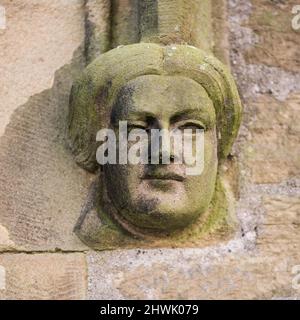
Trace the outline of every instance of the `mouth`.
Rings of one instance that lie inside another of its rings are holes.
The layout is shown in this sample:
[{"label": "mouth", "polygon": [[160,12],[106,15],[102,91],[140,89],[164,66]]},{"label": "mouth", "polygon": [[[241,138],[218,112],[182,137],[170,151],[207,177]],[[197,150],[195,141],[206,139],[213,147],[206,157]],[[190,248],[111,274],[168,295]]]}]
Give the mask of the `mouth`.
[{"label": "mouth", "polygon": [[180,181],[180,182],[184,181],[184,177],[175,173],[157,173],[155,174],[146,174],[143,178],[143,179],[148,180],[163,180]]}]

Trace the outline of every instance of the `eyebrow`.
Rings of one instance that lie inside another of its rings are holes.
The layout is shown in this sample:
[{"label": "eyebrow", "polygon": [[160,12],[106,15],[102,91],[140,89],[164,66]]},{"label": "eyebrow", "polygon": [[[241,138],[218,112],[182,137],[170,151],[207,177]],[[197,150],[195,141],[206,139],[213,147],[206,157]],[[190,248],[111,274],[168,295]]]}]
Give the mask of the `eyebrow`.
[{"label": "eyebrow", "polygon": [[144,120],[147,120],[147,118],[157,119],[157,115],[149,111],[130,111],[127,117],[129,118],[133,117],[144,118]]},{"label": "eyebrow", "polygon": [[[191,117],[206,122],[209,127],[213,122],[214,124],[214,117],[211,117],[211,116],[207,111],[200,108],[189,108],[191,109],[187,109],[180,111],[179,111],[172,115],[169,122],[173,124],[179,121],[191,119]],[[139,120],[144,121],[146,122],[150,120],[154,120],[157,118],[157,114],[153,113],[150,111],[145,111],[133,110],[129,112],[129,113],[126,117],[127,120]],[[118,120],[119,120],[125,116],[122,112],[118,112],[115,114],[113,114],[111,119],[113,125],[116,125]]]},{"label": "eyebrow", "polygon": [[189,109],[181,111],[178,112],[171,117],[170,120],[171,123],[174,123],[178,121],[183,120],[190,118],[190,116],[196,116],[200,117],[198,116],[203,117],[204,112],[203,111],[203,110],[196,108],[192,108],[194,109]]}]

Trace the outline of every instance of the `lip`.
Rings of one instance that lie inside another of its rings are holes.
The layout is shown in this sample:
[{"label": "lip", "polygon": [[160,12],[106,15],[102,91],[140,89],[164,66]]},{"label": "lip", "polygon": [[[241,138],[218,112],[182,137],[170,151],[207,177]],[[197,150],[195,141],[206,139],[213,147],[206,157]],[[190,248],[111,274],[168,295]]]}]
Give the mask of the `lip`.
[{"label": "lip", "polygon": [[184,177],[175,173],[162,173],[160,174],[146,174],[143,178],[143,179],[148,180],[169,180],[178,181],[182,182],[184,179]]}]

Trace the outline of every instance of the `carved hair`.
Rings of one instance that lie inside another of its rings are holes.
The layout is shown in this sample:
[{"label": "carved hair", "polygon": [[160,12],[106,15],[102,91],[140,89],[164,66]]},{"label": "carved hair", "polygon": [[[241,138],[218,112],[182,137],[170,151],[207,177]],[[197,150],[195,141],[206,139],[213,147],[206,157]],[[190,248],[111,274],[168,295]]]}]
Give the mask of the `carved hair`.
[{"label": "carved hair", "polygon": [[220,159],[227,157],[237,134],[241,118],[241,103],[235,83],[228,70],[220,61],[201,50],[187,45],[162,46],[155,44],[140,43],[114,49],[100,56],[86,68],[81,78],[74,83],[71,91],[68,130],[68,141],[77,163],[89,171],[93,171],[97,168],[96,155],[97,144],[96,135],[101,128],[108,126],[112,106],[119,89],[129,81],[144,75],[179,75],[192,79],[204,87],[213,102],[216,111],[217,119],[218,143],[218,154]]}]

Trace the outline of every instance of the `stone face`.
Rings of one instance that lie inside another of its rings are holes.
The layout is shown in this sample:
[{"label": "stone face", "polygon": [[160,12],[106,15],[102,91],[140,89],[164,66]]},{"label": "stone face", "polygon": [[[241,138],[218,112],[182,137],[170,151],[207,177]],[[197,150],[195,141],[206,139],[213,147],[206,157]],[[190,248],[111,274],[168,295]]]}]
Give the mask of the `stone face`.
[{"label": "stone face", "polygon": [[[111,229],[118,229],[119,225],[134,238],[141,239],[143,244],[159,246],[161,242],[176,246],[189,241],[194,245],[200,243],[202,236],[209,234],[211,239],[218,238],[218,233],[229,233],[233,229],[229,211],[232,200],[223,183],[216,182],[222,180],[222,173],[218,165],[229,153],[239,128],[242,108],[235,84],[227,68],[214,57],[199,49],[185,45],[160,46],[156,44],[139,43],[114,49],[102,55],[87,67],[80,78],[73,84],[70,103],[68,135],[71,148],[78,164],[87,170],[94,171],[100,166],[96,159],[105,145],[98,148],[103,138],[96,141],[97,132],[108,127],[114,130],[117,152],[129,153],[134,145],[133,141],[127,143],[127,133],[139,123],[144,130],[161,129],[177,129],[182,135],[185,124],[205,131],[205,142],[202,172],[190,173],[191,168],[185,160],[180,165],[173,160],[183,155],[182,150],[173,150],[173,159],[162,169],[159,164],[154,166],[143,163],[133,164],[129,158],[127,164],[104,164],[100,174],[101,186],[97,195],[98,211],[102,221],[97,244],[106,243]],[[121,150],[120,123],[128,120],[128,126],[125,130],[126,150]],[[148,137],[142,141],[143,150],[149,150],[152,141]],[[156,151],[166,154],[168,150],[163,146],[163,150],[159,147]],[[114,220],[118,222],[117,226],[111,227]],[[195,142],[190,148],[196,150]],[[116,241],[112,241],[111,246],[115,246]],[[129,240],[124,237],[124,244]],[[85,235],[81,238],[89,238]]]},{"label": "stone face", "polygon": [[84,254],[73,253],[73,254],[0,254],[0,264],[5,270],[5,288],[0,291],[0,299],[27,299],[31,300],[42,299],[60,300],[81,299],[85,299],[86,295],[86,264]]},{"label": "stone face", "polygon": [[282,102],[276,100],[270,96],[263,96],[256,100],[248,103],[248,113],[251,118],[247,126],[250,133],[245,149],[245,154],[246,164],[251,172],[251,180],[255,183],[279,183],[286,179],[300,175],[300,128],[299,124],[300,120],[300,94],[291,94],[286,101]]},{"label": "stone face", "polygon": [[[78,168],[66,147],[64,133],[70,88],[74,79],[94,57],[112,47],[140,40],[137,9],[138,0],[27,0],[2,0],[0,5],[5,7],[7,28],[0,31],[0,299],[110,299],[114,298],[195,299],[237,298],[261,299],[300,298],[299,284],[294,286],[297,279],[295,271],[300,264],[299,196],[300,192],[299,167],[299,120],[300,93],[299,31],[291,30],[292,7],[298,1],[224,0],[213,1],[205,16],[199,15],[195,24],[189,20],[189,11],[167,16],[177,2],[189,7],[192,1],[184,0],[158,1],[166,22],[159,20],[159,33],[170,35],[164,39],[168,43],[176,39],[199,41],[198,34],[189,35],[190,29],[205,33],[207,48],[213,47],[214,54],[226,64],[231,57],[231,64],[245,104],[243,127],[234,149],[234,167],[239,176],[235,184],[235,193],[242,195],[238,207],[239,228],[232,240],[213,247],[210,242],[205,248],[181,249],[129,250],[87,253],[88,273],[84,253],[55,253],[55,250],[78,251],[89,250],[73,233],[82,205],[86,203],[91,183],[96,177]],[[95,230],[97,213],[85,221]],[[149,9],[148,22],[153,24],[158,13]],[[213,25],[203,29],[211,13]],[[209,1],[196,1],[206,7]]]},{"label": "stone face", "polygon": [[[239,216],[241,224],[241,237],[219,247],[208,247],[204,249],[177,249],[116,251],[89,254],[89,298],[140,298],[169,299],[174,298],[193,299],[236,298],[249,299],[290,297],[299,299],[300,291],[292,285],[295,279],[294,267],[299,265],[299,184],[294,180],[299,174],[299,75],[294,74],[298,67],[298,36],[291,28],[291,1],[270,1],[228,0],[231,29],[232,63],[239,84],[246,103],[246,113],[244,125],[236,150],[240,152],[238,161],[241,167],[241,211]],[[243,179],[247,173],[249,180]]]}]

